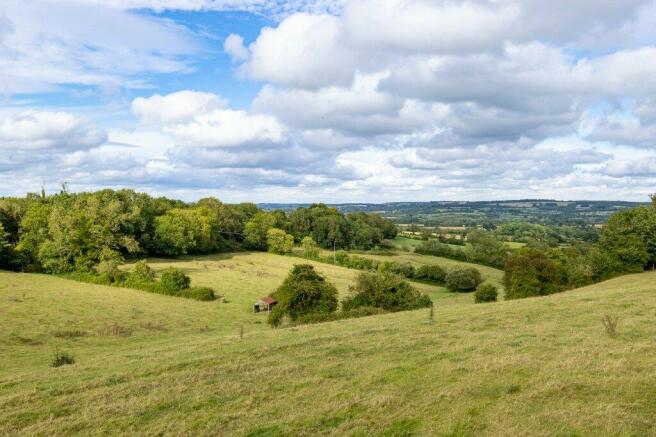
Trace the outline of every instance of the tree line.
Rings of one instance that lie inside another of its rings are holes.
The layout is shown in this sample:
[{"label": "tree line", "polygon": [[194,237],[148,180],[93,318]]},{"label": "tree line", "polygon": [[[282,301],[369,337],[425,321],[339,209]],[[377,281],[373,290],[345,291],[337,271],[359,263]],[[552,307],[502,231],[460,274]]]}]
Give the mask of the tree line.
[{"label": "tree line", "polygon": [[22,198],[0,198],[0,268],[23,271],[41,271],[51,273],[92,272],[100,265],[117,264],[127,259],[148,256],[173,256],[244,250],[267,250],[272,229],[280,229],[297,244],[309,236],[319,247],[343,249],[370,249],[396,236],[396,227],[392,222],[376,214],[360,213],[344,214],[323,204],[317,204],[288,213],[280,210],[264,211],[252,203],[226,204],[215,198],[205,198],[192,203],[161,197],[157,198],[130,190],[106,190],[86,193],[70,193],[65,190],[53,195],[29,194]]}]

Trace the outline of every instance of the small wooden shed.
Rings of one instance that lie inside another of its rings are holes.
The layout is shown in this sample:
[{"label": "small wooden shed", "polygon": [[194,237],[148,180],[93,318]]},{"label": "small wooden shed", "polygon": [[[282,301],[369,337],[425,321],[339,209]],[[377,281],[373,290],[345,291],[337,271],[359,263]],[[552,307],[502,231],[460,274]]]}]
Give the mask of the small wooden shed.
[{"label": "small wooden shed", "polygon": [[278,304],[277,300],[269,296],[260,299],[253,305],[253,309],[254,313],[263,312],[269,312]]}]

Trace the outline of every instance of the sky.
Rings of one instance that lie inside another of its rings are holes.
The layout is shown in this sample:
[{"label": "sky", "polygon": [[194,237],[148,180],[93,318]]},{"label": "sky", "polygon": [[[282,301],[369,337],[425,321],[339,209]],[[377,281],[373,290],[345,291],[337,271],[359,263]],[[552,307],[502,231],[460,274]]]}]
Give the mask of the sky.
[{"label": "sky", "polygon": [[41,191],[56,192],[64,182],[73,191],[125,188],[187,200],[213,196],[227,202],[371,202],[540,198],[645,201],[656,191],[656,0],[162,0],[0,0],[0,197]]}]

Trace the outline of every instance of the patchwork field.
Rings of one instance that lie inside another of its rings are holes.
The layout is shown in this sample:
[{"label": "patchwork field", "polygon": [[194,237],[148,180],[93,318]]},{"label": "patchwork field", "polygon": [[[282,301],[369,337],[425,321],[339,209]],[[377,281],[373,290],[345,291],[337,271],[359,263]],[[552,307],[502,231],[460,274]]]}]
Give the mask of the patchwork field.
[{"label": "patchwork field", "polygon": [[[205,303],[129,290],[84,284],[47,276],[0,272],[0,435],[29,434],[49,435],[92,434],[317,435],[654,435],[656,424],[656,272],[634,275],[549,297],[474,306],[469,299],[442,299],[435,307],[435,323],[429,323],[427,310],[393,314],[276,330],[266,327],[263,317],[249,313],[252,300],[273,290],[296,259],[265,254],[240,254],[171,261],[151,260],[157,269],[173,263],[189,272],[196,284],[214,286],[228,301]],[[336,283],[342,294],[357,272],[319,263],[316,267]],[[49,364],[55,348],[74,354],[75,364],[52,369]],[[606,313],[618,318],[617,336],[609,337],[600,321]],[[437,297],[446,293],[438,288],[427,290]]]}]

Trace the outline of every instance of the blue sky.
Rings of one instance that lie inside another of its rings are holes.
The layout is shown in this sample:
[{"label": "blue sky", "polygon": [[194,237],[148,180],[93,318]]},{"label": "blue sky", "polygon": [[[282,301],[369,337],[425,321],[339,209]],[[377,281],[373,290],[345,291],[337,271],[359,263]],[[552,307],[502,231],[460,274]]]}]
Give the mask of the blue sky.
[{"label": "blue sky", "polygon": [[362,202],[538,198],[646,200],[656,189],[656,6],[655,0],[597,1],[480,0],[462,1],[416,0],[4,0],[0,8],[0,195],[19,195],[45,187],[52,192],[64,181],[75,191],[123,187],[191,200],[210,195],[229,201],[290,202]]}]

